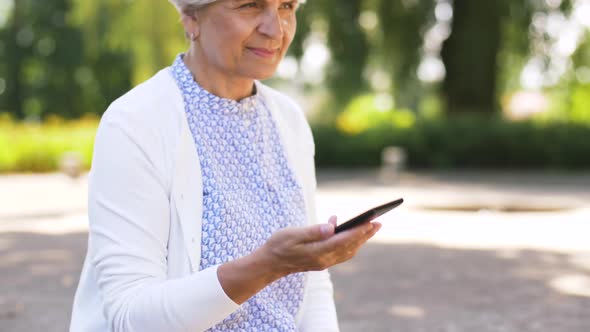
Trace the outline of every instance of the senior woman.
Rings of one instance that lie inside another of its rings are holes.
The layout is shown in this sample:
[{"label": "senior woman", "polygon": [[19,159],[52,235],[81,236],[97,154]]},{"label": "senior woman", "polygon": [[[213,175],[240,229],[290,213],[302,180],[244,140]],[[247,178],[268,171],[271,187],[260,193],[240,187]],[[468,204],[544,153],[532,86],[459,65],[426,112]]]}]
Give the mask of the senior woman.
[{"label": "senior woman", "polygon": [[259,331],[338,331],[331,281],[326,268],[350,259],[362,245],[378,231],[380,225],[374,222],[335,235],[336,217],[323,224],[317,224],[314,206],[315,176],[311,132],[302,112],[291,99],[259,82],[272,75],[291,43],[296,27],[297,0],[171,0],[179,10],[190,46],[187,52],[178,56],[172,64],[112,103],[102,118],[96,137],[92,168],[89,179],[89,231],[88,250],[74,304],[70,331],[82,332]]}]

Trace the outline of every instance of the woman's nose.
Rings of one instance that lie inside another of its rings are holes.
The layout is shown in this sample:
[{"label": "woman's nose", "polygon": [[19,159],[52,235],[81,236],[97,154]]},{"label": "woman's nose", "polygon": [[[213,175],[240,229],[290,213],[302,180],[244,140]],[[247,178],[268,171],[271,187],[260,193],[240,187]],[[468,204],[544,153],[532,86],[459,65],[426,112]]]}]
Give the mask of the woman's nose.
[{"label": "woman's nose", "polygon": [[283,25],[284,23],[277,10],[267,10],[258,29],[260,33],[265,35],[272,39],[281,39],[283,35]]}]

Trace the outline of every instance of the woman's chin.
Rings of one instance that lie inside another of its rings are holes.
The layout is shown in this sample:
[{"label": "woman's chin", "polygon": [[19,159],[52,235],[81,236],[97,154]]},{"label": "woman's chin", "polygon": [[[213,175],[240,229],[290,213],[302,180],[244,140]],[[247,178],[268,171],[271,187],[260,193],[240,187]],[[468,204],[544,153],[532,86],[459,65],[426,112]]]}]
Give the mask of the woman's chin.
[{"label": "woman's chin", "polygon": [[275,74],[276,70],[276,66],[275,66],[271,68],[265,68],[253,71],[250,71],[247,76],[255,80],[265,80],[270,78]]}]

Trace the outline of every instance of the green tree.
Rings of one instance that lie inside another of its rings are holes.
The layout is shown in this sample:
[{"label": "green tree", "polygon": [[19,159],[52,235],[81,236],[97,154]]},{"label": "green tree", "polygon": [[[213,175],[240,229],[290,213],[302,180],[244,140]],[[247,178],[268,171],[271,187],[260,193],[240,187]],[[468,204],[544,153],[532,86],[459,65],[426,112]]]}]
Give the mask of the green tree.
[{"label": "green tree", "polygon": [[[363,82],[362,75],[368,63],[377,64],[390,73],[393,81],[392,90],[397,106],[416,109],[427,88],[417,77],[416,72],[422,59],[425,31],[435,23],[434,9],[441,2],[434,0],[366,0],[361,3],[356,1],[334,3],[326,0],[321,12],[329,24],[330,46],[332,52],[331,77],[329,83],[338,99],[345,100],[354,96],[353,91],[362,91],[364,85],[351,86],[356,82]],[[498,93],[507,86],[507,81],[518,75],[526,57],[531,53],[529,30],[534,14],[551,10],[550,4],[541,0],[526,0],[518,1],[502,0],[483,2],[464,0],[453,0],[452,4],[453,14],[450,35],[443,44],[440,55],[445,67],[446,75],[438,90],[445,103],[448,114],[472,112],[490,114],[498,112]],[[366,44],[366,33],[359,29],[357,20],[361,10],[371,10],[377,13],[379,21],[377,42]],[[566,14],[571,8],[571,0],[563,0],[559,9]],[[343,19],[332,19],[339,16]]]},{"label": "green tree", "polygon": [[[451,34],[444,43],[441,55],[447,72],[441,89],[446,102],[448,114],[463,113],[474,113],[495,114],[499,108],[499,100],[498,95],[508,84],[507,80],[511,79],[510,75],[518,76],[526,58],[532,53],[530,34],[530,27],[535,13],[547,13],[551,8],[547,2],[535,0],[517,1],[504,0],[480,2],[465,0],[453,0],[453,18]],[[565,13],[571,10],[571,1],[565,0],[560,3],[559,10]]]},{"label": "green tree", "polygon": [[365,79],[363,75],[369,52],[369,47],[366,36],[359,25],[359,17],[361,10],[362,0],[348,0],[344,1],[336,0],[327,0],[322,2],[322,12],[326,15],[326,19],[328,24],[328,44],[334,60],[328,68],[327,75],[327,84],[336,97],[335,100],[337,107],[343,106],[353,97],[361,94],[366,91],[367,87]]},{"label": "green tree", "polygon": [[379,0],[374,4],[372,9],[378,13],[381,31],[375,51],[379,54],[379,62],[391,75],[393,83],[392,88],[392,93],[395,97],[398,107],[408,107],[415,110],[422,94],[422,87],[416,73],[422,57],[423,36],[427,28],[434,20],[434,13],[435,0],[410,1],[404,0]]},{"label": "green tree", "polygon": [[79,89],[71,83],[74,79],[76,69],[82,61],[81,48],[82,39],[78,30],[65,20],[70,7],[68,0],[39,1],[29,0],[14,1],[13,11],[6,24],[0,31],[4,46],[0,55],[2,64],[0,75],[6,82],[6,90],[1,96],[1,109],[5,112],[10,112],[19,118],[30,117],[38,117],[50,112],[58,112],[71,116],[77,115],[82,111],[75,107]]},{"label": "green tree", "polygon": [[74,15],[75,20],[82,28],[87,39],[98,41],[98,46],[88,45],[90,56],[95,57],[105,51],[127,54],[130,56],[129,63],[133,85],[138,84],[155,74],[159,70],[171,64],[176,55],[188,47],[178,13],[171,3],[161,0],[124,1],[116,0],[90,1],[82,0],[76,0]]},{"label": "green tree", "polygon": [[451,33],[448,39],[444,42],[441,54],[446,71],[446,75],[443,83],[443,93],[446,98],[448,113],[480,112],[487,113],[494,113],[496,109],[497,62],[501,39],[501,19],[503,12],[503,1],[485,1],[455,0],[453,4],[454,10]]},{"label": "green tree", "polygon": [[178,14],[168,1],[152,0],[133,2],[115,0],[95,1],[69,0],[17,0],[14,4],[6,25],[0,28],[0,91],[4,90],[0,97],[0,111],[8,112],[21,119],[26,117],[39,118],[53,113],[68,118],[78,117],[86,112],[101,114],[112,101],[136,84],[150,77],[158,70],[170,64],[175,55],[186,46]]}]

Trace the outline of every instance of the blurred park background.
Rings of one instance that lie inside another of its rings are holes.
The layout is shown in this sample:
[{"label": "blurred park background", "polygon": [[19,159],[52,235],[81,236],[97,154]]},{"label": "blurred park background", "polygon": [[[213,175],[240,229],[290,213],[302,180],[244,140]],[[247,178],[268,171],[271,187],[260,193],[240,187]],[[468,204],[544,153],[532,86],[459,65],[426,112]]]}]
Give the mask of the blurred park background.
[{"label": "blurred park background", "polygon": [[[317,142],[317,162],[319,167],[363,167],[380,165],[384,146],[403,147],[410,168],[487,168],[584,169],[590,165],[590,2],[586,0],[500,0],[481,2],[462,0],[323,0],[307,2],[300,10],[298,33],[289,54],[269,84],[294,96],[304,107],[312,124]],[[177,13],[167,1],[1,0],[0,8],[0,172],[56,171],[64,152],[75,153],[86,170],[90,165],[93,138],[98,119],[112,101],[171,62],[187,46]]]},{"label": "blurred park background", "polygon": [[[467,332],[590,332],[590,34],[590,0],[307,0],[298,13],[298,33],[289,53],[268,84],[294,97],[303,107],[314,131],[318,172],[318,213],[322,221],[337,213],[341,221],[379,203],[402,196],[407,203],[382,219],[384,228],[355,259],[332,270],[342,331]],[[66,331],[72,300],[87,246],[87,174],[91,161],[94,136],[101,115],[112,101],[168,64],[188,47],[175,9],[165,0],[0,0],[0,331]]]}]

